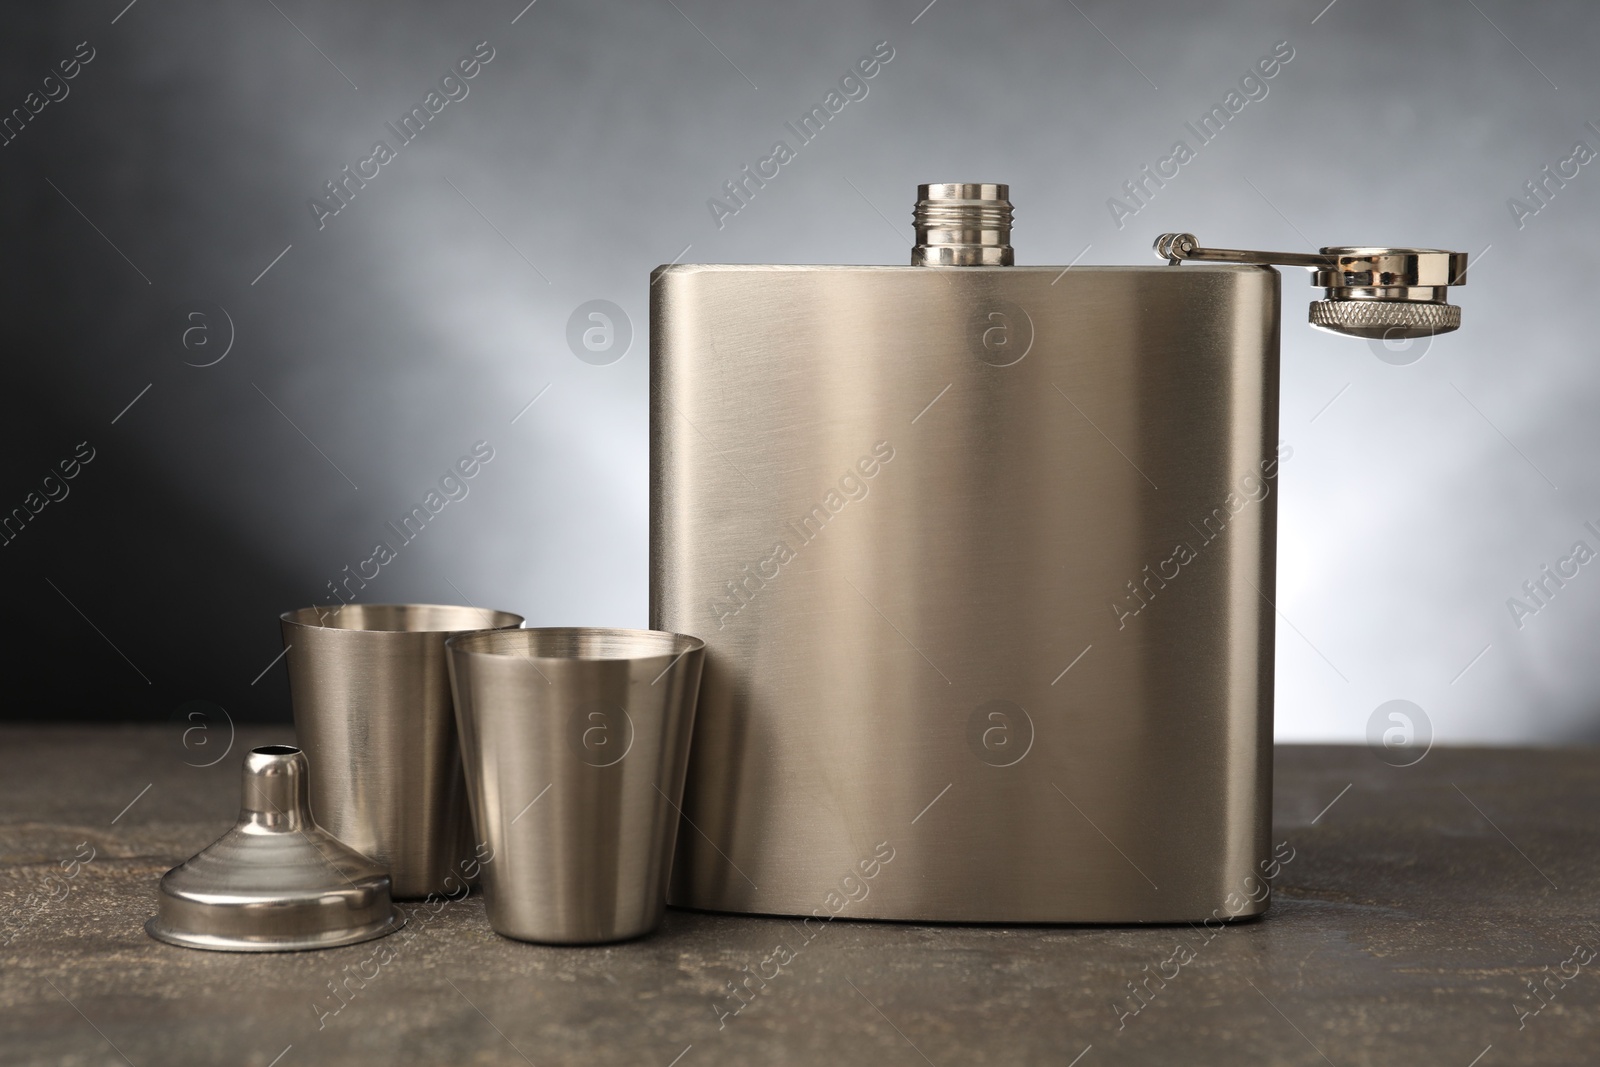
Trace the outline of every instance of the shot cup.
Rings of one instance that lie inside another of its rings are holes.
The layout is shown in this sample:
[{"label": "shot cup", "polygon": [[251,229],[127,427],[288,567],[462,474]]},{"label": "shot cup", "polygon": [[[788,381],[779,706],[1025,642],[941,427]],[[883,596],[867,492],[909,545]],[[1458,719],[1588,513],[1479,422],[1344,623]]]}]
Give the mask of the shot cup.
[{"label": "shot cup", "polygon": [[559,944],[594,944],[628,939],[652,932],[663,918],[705,646],[695,637],[655,631],[556,627],[458,635],[447,644],[470,801],[477,834],[491,852],[481,869],[488,915],[494,930],[513,939]]},{"label": "shot cup", "polygon": [[298,744],[314,769],[309,782],[312,811],[320,824],[349,846],[390,870],[393,897],[401,900],[463,893],[476,866],[445,652],[446,638],[463,631],[520,626],[522,616],[464,606],[347,604],[336,608],[301,608],[281,616]]}]

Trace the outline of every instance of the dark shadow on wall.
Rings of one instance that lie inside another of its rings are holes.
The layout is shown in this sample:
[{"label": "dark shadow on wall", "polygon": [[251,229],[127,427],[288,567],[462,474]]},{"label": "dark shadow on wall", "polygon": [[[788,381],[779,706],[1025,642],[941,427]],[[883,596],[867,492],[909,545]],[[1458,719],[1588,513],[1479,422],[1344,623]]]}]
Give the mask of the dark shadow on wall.
[{"label": "dark shadow on wall", "polygon": [[[13,12],[0,51],[0,112],[26,104],[35,90],[57,93],[0,149],[0,326],[5,342],[0,371],[0,582],[12,607],[0,659],[8,678],[0,721],[182,721],[199,707],[215,726],[221,712],[238,723],[287,721],[290,713],[284,666],[271,660],[281,650],[277,614],[311,600],[309,589],[261,558],[241,527],[194,485],[194,472],[170,462],[176,453],[208,455],[231,429],[222,387],[244,369],[190,370],[173,344],[172,311],[180,297],[218,291],[225,257],[207,236],[225,232],[216,221],[242,211],[230,186],[196,171],[197,161],[216,155],[221,133],[237,130],[206,110],[208,95],[184,90],[181,70],[157,79],[135,63],[141,49],[130,22],[115,28],[98,11],[34,8]],[[86,36],[96,54],[62,85],[56,65],[73,57]],[[147,381],[155,389],[114,426],[112,420]]]},{"label": "dark shadow on wall", "polygon": [[[93,457],[70,482],[56,477],[51,491],[67,495],[45,505],[0,551],[0,570],[14,607],[4,644],[8,699],[0,703],[0,721],[162,721],[183,719],[191,702],[203,701],[240,723],[288,721],[289,703],[284,664],[269,665],[281,647],[276,615],[305,598],[304,585],[263,564],[227,525],[180,494],[117,437],[90,434]],[[0,483],[6,510],[43,497],[43,478],[84,439],[62,429],[80,421],[77,412],[58,411],[49,402],[54,383],[12,370],[0,405],[8,467]]]}]

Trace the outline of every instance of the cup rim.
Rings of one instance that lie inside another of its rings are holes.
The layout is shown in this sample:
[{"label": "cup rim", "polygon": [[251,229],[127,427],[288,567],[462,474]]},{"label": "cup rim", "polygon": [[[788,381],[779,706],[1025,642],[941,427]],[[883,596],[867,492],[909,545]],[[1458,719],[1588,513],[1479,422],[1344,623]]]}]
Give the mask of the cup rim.
[{"label": "cup rim", "polygon": [[[525,620],[523,616],[511,612],[477,607],[471,605],[406,602],[367,604],[348,603],[332,608],[316,605],[289,610],[280,614],[280,622],[286,626],[326,632],[414,634],[456,634],[475,631],[496,631],[519,628]],[[324,619],[352,609],[359,614],[369,612],[402,612],[409,611],[459,613],[476,616],[462,625],[424,628],[407,628],[329,625]]]},{"label": "cup rim", "polygon": [[[455,654],[493,660],[523,659],[559,662],[632,662],[663,658],[673,658],[704,649],[706,643],[698,637],[669,631],[608,627],[569,626],[565,627],[531,627],[516,629],[483,629],[455,634],[446,641],[446,647]],[[596,637],[614,640],[625,646],[614,652],[575,654],[540,653],[538,645],[542,641],[557,641],[576,637]],[[508,646],[496,648],[496,643]]]}]

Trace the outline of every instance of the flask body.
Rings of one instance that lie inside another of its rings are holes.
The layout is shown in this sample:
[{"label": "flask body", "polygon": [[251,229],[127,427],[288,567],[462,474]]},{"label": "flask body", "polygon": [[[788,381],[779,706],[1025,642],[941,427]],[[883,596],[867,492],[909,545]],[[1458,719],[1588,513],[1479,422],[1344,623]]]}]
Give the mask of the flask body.
[{"label": "flask body", "polygon": [[1189,922],[1254,915],[1266,908],[1270,856],[1279,276],[1270,268],[669,266],[652,278],[650,626],[703,637],[707,647],[671,902],[720,911],[828,917],[1011,923]]}]

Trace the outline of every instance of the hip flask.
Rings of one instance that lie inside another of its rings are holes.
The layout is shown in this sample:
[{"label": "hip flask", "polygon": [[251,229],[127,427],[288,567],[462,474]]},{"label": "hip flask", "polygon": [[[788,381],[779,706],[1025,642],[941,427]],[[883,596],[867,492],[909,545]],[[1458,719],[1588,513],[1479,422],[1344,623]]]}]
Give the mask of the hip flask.
[{"label": "hip flask", "polygon": [[1153,266],[1016,266],[1009,241],[1012,209],[1005,184],[919,186],[911,266],[672,265],[657,269],[651,283],[650,627],[702,636],[707,648],[670,900],[722,912],[929,921],[1032,923],[1190,922],[1261,914],[1277,864],[1270,835],[1277,471],[1290,452],[1278,441],[1279,265],[1309,267],[1326,297],[1311,304],[1311,324],[1361,338],[1421,337],[1460,325],[1446,287],[1465,283],[1465,254],[1421,249],[1337,247],[1303,255],[1203,248],[1191,234],[1162,234]]}]

